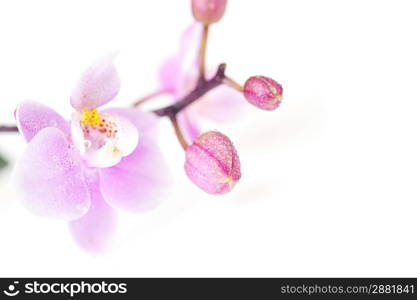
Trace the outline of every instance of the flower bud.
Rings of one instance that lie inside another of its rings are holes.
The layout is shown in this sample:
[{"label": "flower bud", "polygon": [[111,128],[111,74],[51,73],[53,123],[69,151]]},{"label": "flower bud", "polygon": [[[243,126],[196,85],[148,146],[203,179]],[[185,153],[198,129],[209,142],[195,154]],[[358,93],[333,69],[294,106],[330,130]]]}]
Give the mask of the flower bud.
[{"label": "flower bud", "polygon": [[224,13],[227,1],[228,0],[192,0],[192,11],[195,19],[203,24],[208,25],[216,22],[220,20]]},{"label": "flower bud", "polygon": [[228,137],[219,132],[213,131],[209,131],[198,137],[186,150],[186,154],[185,171],[190,180],[207,193],[212,194],[224,194],[231,191],[241,176],[240,167],[240,163],[238,155],[234,146]]},{"label": "flower bud", "polygon": [[243,93],[248,102],[261,109],[266,110],[273,110],[277,108],[280,104],[282,100],[283,89],[281,85],[272,79],[267,77],[261,76],[255,76],[249,78],[245,83]]}]

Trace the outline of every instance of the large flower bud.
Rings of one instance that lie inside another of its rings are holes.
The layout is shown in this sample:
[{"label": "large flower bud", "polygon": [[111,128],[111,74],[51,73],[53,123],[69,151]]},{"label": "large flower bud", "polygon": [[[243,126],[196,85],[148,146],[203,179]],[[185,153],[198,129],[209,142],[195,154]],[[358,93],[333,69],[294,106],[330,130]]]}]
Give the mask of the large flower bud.
[{"label": "large flower bud", "polygon": [[223,194],[231,191],[241,176],[240,167],[240,163],[238,155],[234,146],[228,137],[219,132],[211,131],[203,134],[194,141],[193,144],[186,149],[186,155],[185,170],[188,177],[199,187],[206,192],[212,194]]}]

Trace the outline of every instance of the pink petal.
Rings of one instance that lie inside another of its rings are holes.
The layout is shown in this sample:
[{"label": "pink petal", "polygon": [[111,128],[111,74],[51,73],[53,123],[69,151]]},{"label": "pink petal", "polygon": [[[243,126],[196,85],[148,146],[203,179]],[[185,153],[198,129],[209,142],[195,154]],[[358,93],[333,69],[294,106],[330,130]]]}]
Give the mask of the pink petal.
[{"label": "pink petal", "polygon": [[74,90],[71,97],[71,104],[76,110],[80,111],[87,108],[90,109],[96,108],[105,104],[112,100],[118,93],[120,88],[120,80],[113,62],[113,57],[101,61],[92,66],[83,73],[79,81],[77,86]]},{"label": "pink petal", "polygon": [[123,158],[121,162],[113,167],[100,170],[100,186],[104,199],[112,206],[131,211],[139,211],[154,207],[164,195],[169,183],[169,173],[164,158],[159,149],[155,141],[157,137],[157,126],[158,118],[150,113],[145,113],[135,109],[109,109],[105,111],[128,119],[137,126],[139,133],[139,144],[135,151],[129,156]]},{"label": "pink petal", "polygon": [[198,50],[201,38],[202,28],[200,23],[193,23],[182,34],[180,47],[177,53],[166,60],[162,65],[159,72],[159,78],[161,89],[166,91],[176,96],[177,98],[182,96],[190,86],[185,80],[190,73],[193,78],[188,78],[187,81],[191,81],[194,83],[198,75]]},{"label": "pink petal", "polygon": [[189,109],[201,116],[206,118],[212,121],[219,122],[223,122],[235,120],[244,110],[247,105],[246,101],[242,94],[237,91],[230,88],[226,86],[220,86],[210,92],[192,106]]},{"label": "pink petal", "polygon": [[104,200],[100,191],[97,174],[94,179],[88,181],[88,187],[91,199],[91,206],[88,212],[82,218],[69,222],[69,229],[79,246],[85,250],[91,252],[102,252],[107,248],[115,232],[115,226],[117,222],[117,215],[113,208],[110,207]]},{"label": "pink petal", "polygon": [[142,137],[135,152],[122,160],[119,164],[113,167],[104,169],[100,169],[100,186],[104,198],[111,206],[135,212],[155,207],[161,198],[165,195],[164,191],[169,183],[168,176],[168,170],[156,144],[152,141]]},{"label": "pink petal", "polygon": [[161,90],[165,91],[165,92],[173,94],[176,92],[177,88],[180,84],[180,78],[179,74],[181,74],[181,67],[180,58],[176,55],[165,60],[161,66],[159,72],[159,79]]},{"label": "pink petal", "polygon": [[179,124],[188,143],[190,144],[201,134],[201,130],[198,125],[198,117],[194,112],[187,109],[185,109],[177,115],[178,120]]},{"label": "pink petal", "polygon": [[182,34],[181,37],[180,52],[183,57],[188,56],[193,56],[195,60],[197,57],[197,51],[199,48],[202,35],[202,25],[198,22],[193,22],[192,24],[188,26]]},{"label": "pink petal", "polygon": [[28,142],[41,130],[47,127],[54,127],[59,129],[68,136],[70,131],[69,123],[65,120],[56,112],[52,109],[36,102],[27,101],[23,103],[18,106],[15,113],[15,117],[17,121],[17,125],[20,132],[26,140]]},{"label": "pink petal", "polygon": [[29,143],[26,150],[16,165],[14,177],[23,204],[32,212],[38,215],[43,216],[71,220],[76,219],[82,216],[88,211],[90,204],[90,198],[87,187],[84,181],[79,156],[68,142],[64,133],[57,128],[49,127],[40,131]]}]

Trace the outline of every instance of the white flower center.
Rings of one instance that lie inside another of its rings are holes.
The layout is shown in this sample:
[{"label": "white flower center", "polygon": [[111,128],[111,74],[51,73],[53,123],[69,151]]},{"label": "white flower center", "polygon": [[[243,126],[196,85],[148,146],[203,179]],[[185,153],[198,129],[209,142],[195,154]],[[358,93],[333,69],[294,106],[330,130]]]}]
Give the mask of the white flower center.
[{"label": "white flower center", "polygon": [[100,114],[94,109],[86,109],[82,112],[75,112],[72,117],[71,128],[72,138],[73,142],[78,149],[85,160],[90,167],[105,168],[113,166],[120,162],[122,158],[132,153],[135,149],[138,143],[138,132],[136,127],[127,119],[117,116],[104,113]]}]

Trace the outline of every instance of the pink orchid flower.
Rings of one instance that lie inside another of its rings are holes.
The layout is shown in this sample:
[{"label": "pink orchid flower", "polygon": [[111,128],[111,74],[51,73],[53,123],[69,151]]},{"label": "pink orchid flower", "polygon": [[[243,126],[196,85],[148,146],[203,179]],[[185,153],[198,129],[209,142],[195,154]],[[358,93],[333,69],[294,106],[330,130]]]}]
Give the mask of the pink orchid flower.
[{"label": "pink orchid flower", "polygon": [[96,109],[110,101],[119,93],[120,81],[112,59],[104,60],[85,71],[71,96],[71,105],[75,110],[69,122],[52,109],[35,102],[26,102],[18,106],[15,114],[20,132],[28,143],[26,150],[16,166],[14,178],[24,206],[37,215],[61,219],[69,222],[70,231],[80,246],[87,251],[102,251],[108,246],[110,238],[114,232],[117,216],[114,207],[135,212],[154,206],[167,182],[164,163],[155,141],[157,119],[154,115],[133,109],[112,108],[99,111]]},{"label": "pink orchid flower", "polygon": [[[199,23],[194,23],[186,29],[181,38],[181,43],[178,52],[173,56],[167,59],[161,67],[159,72],[160,92],[170,94],[175,101],[178,101],[194,89],[199,78],[198,57],[199,47],[201,43],[202,33],[202,25]],[[196,139],[202,132],[199,126],[198,120],[204,119],[217,122],[225,122],[235,119],[243,109],[245,102],[242,94],[228,86],[222,85],[211,91],[202,97],[198,102],[194,103],[179,113],[178,118],[180,125],[184,132],[189,143]],[[213,69],[208,71],[208,76],[214,75],[216,70]]]}]

